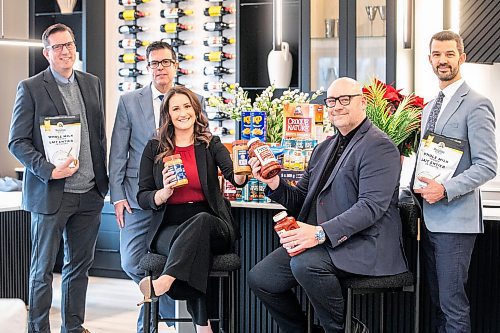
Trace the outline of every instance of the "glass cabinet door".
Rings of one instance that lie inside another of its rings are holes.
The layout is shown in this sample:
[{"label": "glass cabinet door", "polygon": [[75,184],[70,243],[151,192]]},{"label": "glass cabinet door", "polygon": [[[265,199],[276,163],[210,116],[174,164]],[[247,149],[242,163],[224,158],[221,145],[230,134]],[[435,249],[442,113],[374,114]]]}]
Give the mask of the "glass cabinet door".
[{"label": "glass cabinet door", "polygon": [[385,83],[386,78],[386,0],[358,0],[356,3],[356,77],[359,82],[368,83],[374,76]]},{"label": "glass cabinet door", "polygon": [[310,44],[310,71],[311,75],[310,80],[311,90],[314,91],[320,88],[326,89],[332,81],[339,77],[339,32],[338,28],[339,18],[339,0],[310,0],[310,31],[311,35]]},{"label": "glass cabinet door", "polygon": [[[340,76],[347,76],[352,77],[363,83],[368,83],[374,76],[384,82],[388,81],[393,82],[395,78],[396,48],[395,41],[396,37],[395,28],[395,12],[396,0],[307,0],[307,10],[307,14],[308,22],[302,27],[309,30],[303,40],[305,49],[310,46],[305,58],[308,63],[310,73],[303,73],[302,85],[313,91],[321,87],[327,88],[331,82]],[[392,20],[386,18],[392,15]]]}]

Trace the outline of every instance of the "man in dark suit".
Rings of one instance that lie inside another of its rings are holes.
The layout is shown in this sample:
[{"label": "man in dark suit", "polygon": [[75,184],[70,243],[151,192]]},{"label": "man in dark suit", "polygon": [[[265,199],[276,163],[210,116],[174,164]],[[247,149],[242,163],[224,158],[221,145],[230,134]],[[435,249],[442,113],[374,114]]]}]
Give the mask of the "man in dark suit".
[{"label": "man in dark suit", "polygon": [[[42,36],[44,46],[43,53],[50,65],[45,71],[19,83],[13,112],[8,145],[11,152],[25,167],[22,208],[31,212],[31,227],[32,249],[29,289],[29,332],[50,332],[49,315],[52,298],[52,274],[61,239],[64,238],[64,265],[62,269],[62,288],[61,307],[62,319],[61,332],[68,333],[89,332],[81,326],[84,321],[88,271],[92,264],[104,198],[108,190],[108,179],[106,171],[106,141],[101,83],[97,77],[71,69],[77,56],[74,35],[70,28],[62,24],[55,24],[46,29]],[[80,115],[81,127],[80,153],[75,167],[72,163],[75,159],[71,156],[61,165],[54,165],[46,160],[39,123],[41,116]]]},{"label": "man in dark suit", "polygon": [[437,321],[431,325],[440,333],[461,332],[471,332],[470,308],[465,289],[468,277],[468,271],[476,237],[484,231],[480,191],[479,187],[496,176],[497,160],[495,133],[495,112],[490,100],[471,89],[461,76],[460,67],[466,59],[462,37],[451,31],[441,31],[431,37],[429,61],[439,81],[440,92],[435,100],[427,104],[423,111],[422,122],[422,133],[428,130],[448,137],[465,140],[465,149],[453,177],[441,183],[425,177],[418,178],[428,185],[423,188],[414,190],[423,198],[423,213],[425,225],[422,234],[423,261],[432,302],[438,309]]},{"label": "man in dark suit", "polygon": [[[141,157],[147,142],[156,134],[156,130],[160,124],[160,113],[163,96],[172,88],[178,65],[176,53],[167,42],[155,41],[146,48],[146,56],[148,60],[148,70],[152,77],[152,83],[140,89],[126,93],[120,97],[111,139],[109,170],[110,178],[110,191],[111,201],[114,205],[117,222],[120,229],[120,246],[121,264],[124,271],[137,283],[144,277],[144,271],[139,268],[139,260],[148,252],[145,240],[152,218],[152,210],[142,210],[139,206],[136,198],[138,190],[138,176]],[[160,298],[160,313],[164,318],[175,317],[174,301],[166,295]],[[142,325],[143,309],[141,309],[137,324],[137,333],[143,333]],[[203,107],[204,101],[202,96],[198,96]]]},{"label": "man in dark suit", "polygon": [[[302,333],[306,331],[306,320],[297,299],[291,289],[299,284],[303,287],[313,305],[326,332],[344,332],[344,300],[339,280],[352,275],[377,276],[397,274],[408,270],[402,248],[401,223],[397,206],[399,181],[401,165],[399,152],[390,139],[366,118],[366,101],[359,83],[349,78],[340,78],[332,83],[327,92],[326,104],[330,120],[337,129],[338,133],[317,146],[312,154],[309,165],[296,187],[291,187],[278,176],[265,180],[260,175],[260,164],[254,157],[250,161],[254,176],[267,184],[266,193],[270,198],[285,206],[290,213],[297,218],[300,228],[282,233],[280,237],[281,246],[252,268],[248,277],[250,288],[266,306],[283,331],[289,333]],[[292,258],[288,255],[299,250],[306,250]]]}]

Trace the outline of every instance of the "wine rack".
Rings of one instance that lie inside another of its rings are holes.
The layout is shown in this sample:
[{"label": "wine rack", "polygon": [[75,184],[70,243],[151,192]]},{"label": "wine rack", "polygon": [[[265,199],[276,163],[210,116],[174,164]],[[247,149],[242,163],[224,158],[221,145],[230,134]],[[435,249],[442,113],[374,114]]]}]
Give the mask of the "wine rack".
[{"label": "wine rack", "polygon": [[149,0],[118,0],[118,2],[124,9],[118,13],[118,18],[124,22],[119,26],[118,31],[123,37],[117,45],[124,51],[117,59],[126,66],[119,69],[118,74],[124,80],[118,84],[118,90],[123,91],[131,91],[142,87],[142,84],[138,82],[138,77],[144,74],[144,70],[139,68],[138,63],[147,61],[146,56],[138,53],[138,50],[148,45],[149,43],[138,38],[138,34],[148,29],[138,24],[145,17],[149,16],[149,12],[143,12],[138,9],[139,5],[151,1]]},{"label": "wine rack", "polygon": [[[235,38],[225,36],[224,32],[234,27],[234,25],[226,22],[225,17],[234,13],[236,6],[230,7],[230,1],[209,1],[204,2],[206,3],[203,13],[206,20],[202,28],[210,34],[205,37],[203,43],[209,49],[204,53],[203,57],[206,62],[203,72],[207,80],[203,86],[204,90],[209,92],[212,96],[215,95],[220,97],[224,103],[228,100],[224,96],[224,92],[223,83],[230,84],[235,82],[228,82],[224,80],[225,76],[229,75],[234,73],[234,69],[227,67],[226,63],[235,58],[234,54],[229,53],[224,51],[224,46],[228,44],[234,44]],[[225,121],[230,120],[230,117],[216,109],[208,108],[207,113],[211,122],[214,122],[219,126],[211,127],[213,133],[221,136],[230,135],[230,130],[223,126]]]},{"label": "wine rack", "polygon": [[182,83],[180,77],[187,75],[193,74],[193,70],[184,68],[182,67],[182,63],[185,61],[194,59],[192,55],[184,54],[179,49],[185,45],[190,45],[191,42],[180,38],[181,33],[192,30],[192,26],[180,23],[180,19],[185,16],[190,16],[194,14],[194,11],[190,9],[180,7],[180,1],[162,0],[161,2],[169,5],[168,7],[161,10],[160,13],[160,17],[169,21],[160,25],[160,32],[168,34],[169,38],[162,38],[162,40],[167,42],[174,48],[179,64],[174,83],[177,85],[181,84],[191,89],[190,84]]}]

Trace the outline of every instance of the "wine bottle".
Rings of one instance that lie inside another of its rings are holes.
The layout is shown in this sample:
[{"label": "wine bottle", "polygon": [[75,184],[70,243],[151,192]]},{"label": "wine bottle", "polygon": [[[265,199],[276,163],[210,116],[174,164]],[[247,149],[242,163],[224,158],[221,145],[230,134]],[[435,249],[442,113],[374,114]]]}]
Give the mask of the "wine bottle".
[{"label": "wine bottle", "polygon": [[146,31],[150,28],[146,27],[144,27],[136,25],[120,25],[118,29],[119,33],[124,34],[133,34]]},{"label": "wine bottle", "polygon": [[177,76],[179,76],[188,75],[193,73],[193,70],[186,69],[180,68],[178,68],[177,71]]},{"label": "wine bottle", "polygon": [[119,82],[118,89],[121,91],[130,91],[138,89],[143,87],[143,85],[137,82],[121,82],[120,84]]},{"label": "wine bottle", "polygon": [[211,51],[213,52],[208,52],[204,54],[204,60],[207,61],[214,62],[218,62],[226,60],[233,59],[236,57],[235,55],[230,53],[219,51]]},{"label": "wine bottle", "polygon": [[204,14],[205,16],[216,17],[234,13],[235,12],[234,8],[222,6],[211,6],[209,7],[204,9]]},{"label": "wine bottle", "polygon": [[191,30],[192,30],[192,26],[191,25],[187,25],[174,22],[170,22],[160,26],[160,31],[166,33],[174,33],[182,31]]},{"label": "wine bottle", "polygon": [[147,3],[151,1],[152,0],[118,0],[119,4],[125,6],[132,6],[139,5],[143,3]]},{"label": "wine bottle", "polygon": [[135,53],[126,53],[119,56],[119,61],[125,63],[133,64],[141,61],[145,61],[146,59],[146,57]]},{"label": "wine bottle", "polygon": [[164,38],[160,40],[163,42],[165,42],[169,44],[173,47],[178,47],[184,45],[189,45],[193,42],[190,40],[184,40],[177,38]]},{"label": "wine bottle", "polygon": [[173,3],[177,3],[182,2],[187,0],[161,0],[162,3],[172,4]]},{"label": "wine bottle", "polygon": [[185,16],[189,16],[193,15],[193,10],[188,9],[174,8],[168,8],[160,11],[160,16],[163,18],[171,19],[178,18]]},{"label": "wine bottle", "polygon": [[132,9],[128,9],[130,10],[125,10],[120,12],[118,16],[120,20],[121,19],[127,21],[131,21],[151,15],[149,14],[151,13]]},{"label": "wine bottle", "polygon": [[178,53],[177,56],[177,58],[179,62],[187,60],[191,60],[195,58],[194,57],[193,55],[188,55],[180,53]]},{"label": "wine bottle", "polygon": [[204,1],[211,2],[222,2],[226,0],[206,0]]},{"label": "wine bottle", "polygon": [[137,39],[121,39],[118,44],[120,48],[129,49],[135,49],[141,47],[145,47],[149,45],[151,43],[150,42]]},{"label": "wine bottle", "polygon": [[232,74],[235,72],[234,69],[227,68],[220,66],[216,66],[214,67],[205,67],[203,72],[205,73],[203,74],[207,76],[212,75],[223,75]]},{"label": "wine bottle", "polygon": [[227,29],[234,28],[235,26],[235,24],[233,23],[219,22],[206,22],[204,25],[204,30],[209,31],[221,31]]},{"label": "wine bottle", "polygon": [[203,88],[205,91],[214,92],[222,92],[224,91],[223,82],[219,81],[215,82],[208,82],[204,83]]},{"label": "wine bottle", "polygon": [[212,47],[222,47],[229,44],[233,44],[237,41],[236,40],[235,38],[229,38],[222,36],[212,36],[204,39],[203,43],[205,46]]},{"label": "wine bottle", "polygon": [[120,77],[136,77],[144,74],[143,71],[135,68],[121,68],[118,73]]}]

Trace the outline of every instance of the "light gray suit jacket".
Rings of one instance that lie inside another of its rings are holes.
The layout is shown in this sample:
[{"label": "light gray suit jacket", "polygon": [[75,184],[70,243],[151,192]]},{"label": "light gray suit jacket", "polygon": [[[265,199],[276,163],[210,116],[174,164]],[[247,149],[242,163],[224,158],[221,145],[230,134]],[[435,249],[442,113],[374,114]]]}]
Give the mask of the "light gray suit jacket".
[{"label": "light gray suit jacket", "polygon": [[[456,171],[451,179],[442,183],[446,189],[448,198],[431,205],[424,201],[423,206],[424,218],[426,226],[430,231],[437,232],[466,233],[483,233],[482,209],[479,186],[495,177],[497,168],[497,158],[495,138],[495,116],[492,104],[488,99],[471,89],[465,81],[458,89],[440,115],[435,127],[435,132],[442,135],[467,141],[463,154]],[[430,102],[423,110],[422,130],[426,128],[427,121],[434,102]]]},{"label": "light gray suit jacket", "polygon": [[[144,148],[149,140],[156,134],[156,129],[153,106],[151,84],[140,89],[124,94],[120,97],[111,139],[109,169],[111,203],[121,200],[127,199],[131,208],[141,209],[137,202],[136,196],[138,191],[138,175],[141,158]],[[203,107],[203,96],[198,96]]]}]

